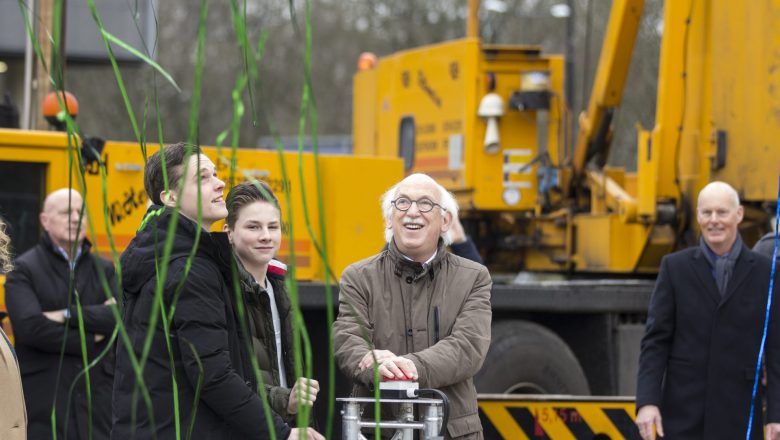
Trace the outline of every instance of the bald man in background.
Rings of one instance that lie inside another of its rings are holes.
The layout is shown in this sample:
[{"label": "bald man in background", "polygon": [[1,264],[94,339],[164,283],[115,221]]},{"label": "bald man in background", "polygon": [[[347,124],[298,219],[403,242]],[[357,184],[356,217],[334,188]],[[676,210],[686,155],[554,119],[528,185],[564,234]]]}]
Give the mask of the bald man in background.
[{"label": "bald man in background", "polygon": [[[65,188],[53,192],[46,197],[40,219],[44,232],[39,243],[16,260],[14,269],[8,273],[5,287],[8,312],[12,322],[28,417],[28,439],[53,439],[51,414],[54,407],[57,438],[87,439],[91,424],[93,439],[109,438],[111,398],[113,375],[113,348],[90,372],[92,420],[88,418],[86,381],[78,375],[84,368],[84,352],[89,363],[106,349],[115,324],[110,308],[115,302],[114,270],[111,263],[90,253],[91,244],[86,238],[86,220],[81,215],[83,200],[77,191]],[[79,331],[79,321],[83,321],[85,336],[83,343]],[[106,292],[101,282],[101,271],[108,287]],[[73,395],[69,398],[69,391],[75,380]],[[77,297],[81,307],[77,307]]]},{"label": "bald man in background", "polygon": [[[697,219],[701,232],[700,245],[668,255],[663,258],[649,308],[645,334],[641,347],[636,404],[638,410],[636,422],[643,440],[659,437],[673,439],[731,439],[746,438],[752,393],[761,339],[763,334],[770,278],[770,259],[745,247],[738,230],[744,211],[736,191],[725,182],[712,182],[703,188],[698,197]],[[780,439],[780,318],[776,299],[772,305],[765,354],[768,381],[766,417],[763,416],[761,391],[756,395],[750,439],[763,439],[765,422],[767,439]],[[775,299],[778,292],[776,280],[774,292]]]}]

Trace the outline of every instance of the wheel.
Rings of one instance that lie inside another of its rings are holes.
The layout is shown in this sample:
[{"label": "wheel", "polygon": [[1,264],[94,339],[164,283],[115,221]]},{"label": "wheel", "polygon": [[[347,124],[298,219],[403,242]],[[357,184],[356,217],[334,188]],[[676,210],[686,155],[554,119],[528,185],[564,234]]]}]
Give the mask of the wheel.
[{"label": "wheel", "polygon": [[493,325],[491,345],[482,368],[474,378],[476,388],[479,393],[538,394],[561,394],[584,395],[590,394],[588,382],[583,370],[575,356],[566,343],[550,330],[538,324],[526,321],[517,320],[499,322]]}]

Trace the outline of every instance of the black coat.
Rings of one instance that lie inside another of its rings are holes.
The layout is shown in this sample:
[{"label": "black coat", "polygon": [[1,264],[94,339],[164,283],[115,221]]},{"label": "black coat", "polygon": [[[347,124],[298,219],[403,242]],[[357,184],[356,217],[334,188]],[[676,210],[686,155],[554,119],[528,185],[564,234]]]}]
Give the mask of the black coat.
[{"label": "black coat", "polygon": [[[154,329],[143,377],[153,408],[151,415],[142,398],[134,399],[137,382],[126,346],[118,343],[114,388],[112,438],[124,439],[176,438],[172,381],[173,371],[177,380],[181,438],[186,438],[190,422],[193,417],[193,439],[255,439],[268,438],[269,434],[261,400],[257,394],[246,344],[240,331],[233,301],[234,291],[229,287],[231,250],[226,234],[202,232],[189,272],[185,273],[189,253],[195,244],[196,224],[180,215],[176,225],[167,275],[162,286],[162,298],[166,310],[170,310],[177,287],[181,287],[168,334],[171,348],[170,359],[162,320],[158,319]],[[121,257],[124,310],[123,321],[136,356],[140,359],[155,300],[156,261],[161,269],[165,241],[173,210],[152,205],[134,239]],[[291,429],[272,411],[274,426],[278,439],[286,439]]]},{"label": "black coat", "polygon": [[452,253],[456,255],[470,260],[482,264],[484,264],[475,244],[472,239],[468,236],[466,236],[466,240],[461,243],[452,243],[450,246]]},{"label": "black coat", "polygon": [[[770,260],[743,246],[723,299],[719,293],[709,264],[700,247],[691,248],[666,256],[663,260],[650,304],[646,334],[642,341],[636,401],[637,409],[649,404],[659,406],[666,439],[745,439],[753,383],[765,318],[770,275]],[[769,387],[768,394],[767,422],[780,422],[780,314],[778,306],[780,288],[775,287],[766,347],[766,361]],[[762,398],[760,390],[756,400],[751,438],[762,439],[763,420],[761,414]]]},{"label": "black coat", "polygon": [[[55,248],[48,236],[44,235],[39,244],[23,254],[16,260],[14,270],[8,273],[5,286],[7,307],[12,322],[22,379],[29,424],[28,435],[29,439],[52,438],[50,416],[53,402],[56,394],[56,406],[58,439],[86,439],[88,430],[86,386],[81,379],[74,390],[74,396],[68,409],[68,389],[83,369],[82,350],[78,328],[77,310],[74,295],[69,295],[69,262]],[[85,240],[74,270],[75,289],[82,305],[85,333],[85,348],[91,361],[104,349],[116,323],[108,306],[103,305],[107,298],[97,271],[103,271],[109,286],[114,289],[114,270],[112,264],[90,253],[90,244]],[[108,350],[108,355],[94,368],[90,370],[93,413],[93,439],[107,439],[110,428],[110,406],[113,371],[113,350]],[[65,325],[47,319],[42,312],[66,309],[69,305],[72,317],[68,323],[67,338]],[[95,343],[95,333],[107,336],[101,343]],[[63,341],[65,341],[60,376],[58,371]],[[68,436],[64,436],[67,412]]]}]

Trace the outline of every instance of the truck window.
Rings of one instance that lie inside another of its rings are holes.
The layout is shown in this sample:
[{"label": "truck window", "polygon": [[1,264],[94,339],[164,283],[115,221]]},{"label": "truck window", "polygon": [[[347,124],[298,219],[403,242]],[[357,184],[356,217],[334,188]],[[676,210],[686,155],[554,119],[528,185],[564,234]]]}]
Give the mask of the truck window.
[{"label": "truck window", "polygon": [[38,219],[45,193],[46,163],[35,163],[0,161],[0,214],[7,225],[7,231],[11,238],[13,253],[16,257],[34,246],[38,241],[41,231],[40,224]]},{"label": "truck window", "polygon": [[399,129],[399,157],[403,158],[405,171],[409,171],[412,167],[414,163],[415,145],[415,124],[413,115],[401,118]]}]

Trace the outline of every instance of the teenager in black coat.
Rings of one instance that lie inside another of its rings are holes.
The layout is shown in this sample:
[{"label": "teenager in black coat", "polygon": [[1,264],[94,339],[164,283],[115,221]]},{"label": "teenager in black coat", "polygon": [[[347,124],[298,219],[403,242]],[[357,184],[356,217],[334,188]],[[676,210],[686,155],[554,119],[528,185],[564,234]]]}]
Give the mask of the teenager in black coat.
[{"label": "teenager in black coat", "polygon": [[[145,188],[153,202],[137,234],[122,256],[124,314],[123,318],[132,346],[118,345],[114,387],[112,439],[171,439],[177,436],[208,439],[264,439],[270,437],[268,418],[278,439],[298,438],[298,430],[292,430],[272,411],[265,412],[251,367],[245,341],[238,324],[233,289],[229,287],[231,249],[225,233],[208,233],[212,224],[228,215],[223,198],[224,183],[216,176],[216,166],[195,148],[190,156],[186,144],[175,144],[165,148],[167,175],[171,183],[170,191],[165,191],[162,182],[162,163],[159,152],[150,157],[145,170]],[[150,327],[152,327],[148,358],[144,365],[143,380],[153,408],[149,411],[141,393],[128,347],[140,361]],[[157,309],[161,301],[167,313],[175,306],[167,332]],[[170,258],[163,258],[166,238],[173,240]],[[166,276],[160,273],[164,260],[168,263]],[[181,211],[174,223],[174,207]],[[174,403],[176,397],[179,407],[177,419]],[[151,320],[156,312],[158,320],[153,324]],[[167,232],[174,226],[172,236]]]}]

